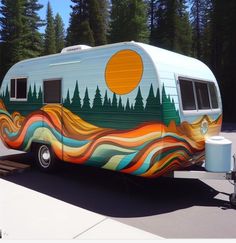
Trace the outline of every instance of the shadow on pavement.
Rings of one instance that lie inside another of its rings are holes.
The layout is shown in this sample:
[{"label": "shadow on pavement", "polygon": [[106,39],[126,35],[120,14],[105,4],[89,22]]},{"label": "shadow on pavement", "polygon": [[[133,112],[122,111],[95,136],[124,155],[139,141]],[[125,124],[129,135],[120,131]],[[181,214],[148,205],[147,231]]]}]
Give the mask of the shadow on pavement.
[{"label": "shadow on pavement", "polygon": [[[74,205],[106,216],[126,218],[129,217],[139,217],[155,215],[166,213],[181,209],[188,208],[194,206],[202,206],[227,207],[228,202],[214,198],[219,192],[199,180],[175,179],[166,178],[152,179],[146,179],[122,174],[90,167],[67,164],[63,164],[60,169],[53,174],[46,174],[38,171],[34,168],[21,174],[16,174],[5,177],[3,179],[58,199]],[[27,154],[3,157],[6,159],[19,162],[30,163],[33,159]]]},{"label": "shadow on pavement", "polygon": [[236,132],[236,123],[224,123],[223,122],[221,131],[227,133],[229,133]]}]

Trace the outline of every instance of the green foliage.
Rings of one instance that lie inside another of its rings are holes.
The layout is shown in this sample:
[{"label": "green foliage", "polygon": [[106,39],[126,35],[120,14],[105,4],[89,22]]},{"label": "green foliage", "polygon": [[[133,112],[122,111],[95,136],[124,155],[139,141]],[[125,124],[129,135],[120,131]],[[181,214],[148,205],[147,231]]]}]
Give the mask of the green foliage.
[{"label": "green foliage", "polygon": [[41,36],[38,29],[42,24],[41,20],[37,13],[42,7],[42,5],[38,4],[38,0],[17,0],[13,1],[9,0],[1,0],[1,4],[0,11],[1,12],[0,23],[1,49],[2,49],[1,56],[2,63],[0,72],[2,77],[10,67],[17,62],[23,59],[34,57],[40,55],[42,47],[42,41]]},{"label": "green foliage", "polygon": [[109,102],[107,91],[105,93],[103,105],[104,110],[106,111],[110,110],[111,106],[111,104]]},{"label": "green foliage", "polygon": [[24,58],[31,58],[39,56],[42,52],[43,48],[42,47],[43,43],[42,36],[39,32],[39,28],[44,25],[38,14],[38,11],[44,6],[40,4],[39,5],[38,0],[26,0],[25,3],[25,7],[24,28],[24,33],[22,36],[24,40]]},{"label": "green foliage", "polygon": [[143,112],[144,110],[143,98],[142,96],[140,86],[138,89],[137,97],[136,95],[135,102],[136,100],[134,107],[135,111],[138,112]]},{"label": "green foliage", "polygon": [[82,0],[70,0],[75,4],[71,6],[72,12],[70,16],[69,26],[67,32],[67,45],[85,44],[93,46],[96,45],[101,45],[107,42],[106,38],[106,34],[107,8],[106,7],[107,1],[103,0],[102,1],[94,0],[90,0],[86,1]]},{"label": "green foliage", "polygon": [[40,86],[37,98],[37,103],[41,105],[42,105],[43,101],[43,98],[41,86]]},{"label": "green foliage", "polygon": [[56,53],[56,39],[55,30],[53,14],[52,9],[49,1],[47,7],[46,25],[45,33],[44,46],[44,55],[47,55]]},{"label": "green foliage", "polygon": [[24,15],[24,0],[17,0],[13,1],[9,0],[2,0],[0,10],[1,14],[0,21],[0,33],[2,44],[2,58],[4,61],[2,68],[5,72],[15,63],[23,59],[23,41],[22,37],[24,29],[23,21]]},{"label": "green foliage", "polygon": [[85,95],[83,100],[83,104],[82,109],[84,111],[89,111],[91,109],[90,105],[90,101],[88,92],[88,88],[86,88]]},{"label": "green foliage", "polygon": [[172,101],[169,95],[167,97],[166,93],[164,85],[163,84],[162,93],[162,117],[164,124],[169,125],[169,124],[171,121],[175,121],[176,124],[178,124],[180,123],[180,119],[179,112],[176,110],[174,101],[172,98]]},{"label": "green foliage", "polygon": [[101,12],[106,10],[101,8],[104,7],[98,3],[101,1],[97,0],[89,0],[88,2],[89,18],[89,22],[91,29],[93,33],[93,36],[95,43],[96,46],[101,45],[103,45],[107,43],[106,32],[106,19],[103,12]]},{"label": "green foliage", "polygon": [[65,35],[64,24],[62,19],[60,15],[57,13],[55,17],[54,26],[55,24],[55,31],[56,47],[56,51],[57,53],[61,52],[62,48],[63,49],[65,45]]},{"label": "green foliage", "polygon": [[96,111],[101,111],[102,109],[102,100],[100,91],[98,85],[96,91],[95,96],[93,102],[93,110]]},{"label": "green foliage", "polygon": [[118,106],[117,101],[117,97],[115,93],[113,93],[112,104],[112,110],[115,111],[117,110]]},{"label": "green foliage", "polygon": [[124,41],[129,41],[133,40],[134,41],[147,42],[148,38],[147,17],[147,8],[145,3],[141,0],[112,0],[111,18],[110,31],[110,40],[112,43]]},{"label": "green foliage", "polygon": [[64,100],[63,105],[67,108],[69,108],[71,103],[69,89],[68,89],[66,98]]},{"label": "green foliage", "polygon": [[151,4],[152,9],[151,14],[151,30],[150,41],[151,43],[160,47],[181,53],[188,55],[191,55],[192,36],[190,23],[189,19],[189,15],[186,9],[187,5],[186,0],[178,1],[180,0],[160,0],[158,1],[152,1]]},{"label": "green foliage", "polygon": [[80,110],[81,108],[81,99],[79,93],[78,81],[76,81],[75,89],[74,92],[72,100],[71,105],[73,108],[73,110]]}]

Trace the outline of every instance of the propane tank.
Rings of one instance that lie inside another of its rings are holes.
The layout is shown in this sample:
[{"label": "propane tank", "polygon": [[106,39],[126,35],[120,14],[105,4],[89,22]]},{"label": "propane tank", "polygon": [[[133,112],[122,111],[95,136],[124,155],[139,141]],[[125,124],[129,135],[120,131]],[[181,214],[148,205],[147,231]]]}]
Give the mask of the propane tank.
[{"label": "propane tank", "polygon": [[231,157],[232,149],[232,142],[229,140],[221,136],[214,136],[207,139],[205,145],[205,169],[210,172],[229,172],[231,169],[231,165],[232,155]]}]

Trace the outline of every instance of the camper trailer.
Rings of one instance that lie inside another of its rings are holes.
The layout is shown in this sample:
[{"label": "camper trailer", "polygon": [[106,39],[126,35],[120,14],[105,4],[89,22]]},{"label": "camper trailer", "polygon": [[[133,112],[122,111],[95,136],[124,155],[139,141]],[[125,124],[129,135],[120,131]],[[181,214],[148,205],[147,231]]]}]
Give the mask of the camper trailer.
[{"label": "camper trailer", "polygon": [[201,164],[204,158],[205,142],[210,136],[218,135],[221,129],[222,117],[222,106],[218,84],[211,70],[204,64],[198,60],[149,45],[135,42],[126,42],[98,47],[76,46],[63,49],[62,53],[22,61],[14,65],[7,73],[2,83],[0,94],[0,136],[5,145],[10,148],[23,151],[32,151],[35,155],[35,161],[41,170],[50,171],[56,166],[58,160],[78,164],[88,165],[150,178],[161,176],[169,172],[197,164]]}]

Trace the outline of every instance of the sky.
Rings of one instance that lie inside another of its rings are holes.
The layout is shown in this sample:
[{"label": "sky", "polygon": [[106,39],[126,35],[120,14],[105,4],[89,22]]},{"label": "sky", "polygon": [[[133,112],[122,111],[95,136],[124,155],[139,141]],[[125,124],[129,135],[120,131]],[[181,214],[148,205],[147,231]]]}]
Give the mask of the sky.
[{"label": "sky", "polygon": [[[62,18],[65,25],[65,29],[67,29],[68,26],[71,9],[70,6],[72,3],[70,0],[49,0],[51,4],[54,16],[58,13],[60,14]],[[39,11],[40,18],[45,20],[46,18],[46,13],[48,0],[39,0],[39,3],[45,6]],[[45,27],[44,27],[39,31],[43,32],[43,31]]]}]

